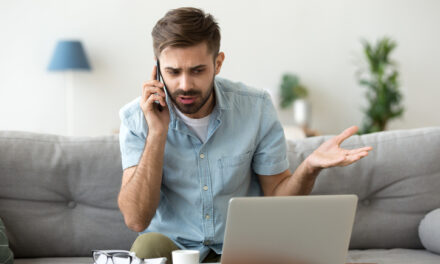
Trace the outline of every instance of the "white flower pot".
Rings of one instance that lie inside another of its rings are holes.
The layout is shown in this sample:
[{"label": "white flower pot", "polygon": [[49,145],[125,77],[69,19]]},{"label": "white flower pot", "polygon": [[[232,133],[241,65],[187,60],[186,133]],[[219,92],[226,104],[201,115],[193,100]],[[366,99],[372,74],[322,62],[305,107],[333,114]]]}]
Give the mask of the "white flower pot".
[{"label": "white flower pot", "polygon": [[309,102],[305,99],[296,99],[293,103],[293,115],[294,123],[299,126],[304,127],[309,127],[310,123],[311,113],[311,107]]}]

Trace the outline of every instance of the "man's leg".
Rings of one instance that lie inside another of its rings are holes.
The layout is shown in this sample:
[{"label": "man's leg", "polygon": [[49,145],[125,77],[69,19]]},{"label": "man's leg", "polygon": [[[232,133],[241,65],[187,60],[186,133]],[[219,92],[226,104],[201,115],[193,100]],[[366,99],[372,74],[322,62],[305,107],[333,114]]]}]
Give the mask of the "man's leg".
[{"label": "man's leg", "polygon": [[172,264],[171,252],[174,250],[179,250],[180,248],[176,245],[175,245],[173,241],[166,236],[159,233],[152,232],[148,233],[145,233],[138,236],[131,247],[130,251],[135,252],[137,257],[142,258],[153,258],[166,257],[168,261],[166,262]]},{"label": "man's leg", "polygon": [[216,253],[215,251],[211,249],[207,256],[205,258],[202,263],[211,263],[220,262],[221,260],[221,255],[217,254]]}]

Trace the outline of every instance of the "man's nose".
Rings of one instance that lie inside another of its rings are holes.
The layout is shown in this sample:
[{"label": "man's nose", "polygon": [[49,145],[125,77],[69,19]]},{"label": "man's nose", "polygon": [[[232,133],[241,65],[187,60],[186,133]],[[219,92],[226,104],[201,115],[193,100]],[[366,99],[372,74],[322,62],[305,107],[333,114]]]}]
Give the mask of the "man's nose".
[{"label": "man's nose", "polygon": [[185,91],[191,90],[193,88],[191,76],[190,78],[189,74],[182,74],[182,76],[180,80],[180,88]]}]

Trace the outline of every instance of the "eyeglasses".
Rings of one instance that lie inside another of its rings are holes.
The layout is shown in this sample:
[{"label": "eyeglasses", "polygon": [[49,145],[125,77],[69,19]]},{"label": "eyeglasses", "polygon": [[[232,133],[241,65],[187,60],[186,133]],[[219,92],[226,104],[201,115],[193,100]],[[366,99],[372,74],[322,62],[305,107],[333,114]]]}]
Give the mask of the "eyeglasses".
[{"label": "eyeglasses", "polygon": [[97,264],[140,264],[144,262],[139,258],[137,257],[136,256],[134,252],[119,250],[93,250],[93,255],[94,263]]},{"label": "eyeglasses", "polygon": [[93,254],[94,264],[165,264],[167,260],[167,257],[155,258],[145,259],[141,259],[136,256],[134,252],[123,250],[92,250]]}]

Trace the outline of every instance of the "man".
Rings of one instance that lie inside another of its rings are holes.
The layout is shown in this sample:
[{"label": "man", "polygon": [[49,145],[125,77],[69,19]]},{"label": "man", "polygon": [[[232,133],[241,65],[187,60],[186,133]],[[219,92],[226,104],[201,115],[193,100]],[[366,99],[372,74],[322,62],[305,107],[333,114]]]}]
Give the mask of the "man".
[{"label": "man", "polygon": [[[167,257],[171,261],[171,251],[181,248],[200,250],[200,261],[215,262],[221,257],[228,202],[231,197],[244,196],[306,195],[311,192],[316,178],[323,168],[348,165],[368,155],[371,147],[348,150],[339,147],[342,141],[354,134],[358,128],[353,126],[321,145],[292,174],[289,170],[284,133],[269,95],[266,91],[256,89],[218,77],[225,55],[220,49],[220,29],[212,16],[194,8],[180,8],[169,11],[155,26],[152,32],[154,53],[159,62],[164,84],[156,79],[156,66],[152,70],[150,80],[144,83],[141,96],[124,106],[120,111],[121,124],[120,138],[123,172],[122,184],[118,199],[118,203],[127,226],[140,234],[131,248],[141,258]],[[163,109],[161,112],[155,102],[159,102]]]}]

